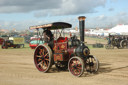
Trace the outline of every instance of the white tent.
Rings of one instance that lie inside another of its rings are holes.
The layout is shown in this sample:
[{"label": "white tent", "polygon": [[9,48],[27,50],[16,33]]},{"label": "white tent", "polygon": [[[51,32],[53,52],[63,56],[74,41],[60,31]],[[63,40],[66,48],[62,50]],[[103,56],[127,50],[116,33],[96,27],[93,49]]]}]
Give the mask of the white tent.
[{"label": "white tent", "polygon": [[128,33],[128,25],[118,25],[114,27],[107,31],[110,33],[120,33],[120,34],[124,33]]}]

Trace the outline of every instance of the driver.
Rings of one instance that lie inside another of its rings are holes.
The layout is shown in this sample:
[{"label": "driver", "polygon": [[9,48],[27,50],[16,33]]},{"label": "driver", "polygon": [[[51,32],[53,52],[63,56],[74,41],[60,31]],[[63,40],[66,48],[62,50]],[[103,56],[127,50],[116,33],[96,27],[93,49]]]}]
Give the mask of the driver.
[{"label": "driver", "polygon": [[54,47],[52,46],[53,44],[53,35],[51,31],[47,29],[43,31],[43,35],[45,43],[49,43],[47,44],[51,47]]}]

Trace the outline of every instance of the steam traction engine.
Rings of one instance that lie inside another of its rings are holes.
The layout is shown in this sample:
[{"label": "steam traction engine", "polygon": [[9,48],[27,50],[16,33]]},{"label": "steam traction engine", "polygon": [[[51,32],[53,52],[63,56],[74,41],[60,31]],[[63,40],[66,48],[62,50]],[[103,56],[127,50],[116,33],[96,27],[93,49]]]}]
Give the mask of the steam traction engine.
[{"label": "steam traction engine", "polygon": [[108,44],[106,44],[106,49],[114,49],[114,47],[117,47],[119,49],[123,48],[121,49],[126,48],[128,48],[128,35],[110,35],[109,33],[108,40]]},{"label": "steam traction engine", "polygon": [[[37,69],[42,72],[48,72],[52,65],[54,65],[59,69],[64,70],[68,69],[74,76],[80,76],[84,73],[85,69],[86,71],[92,73],[97,72],[99,67],[99,63],[97,59],[97,58],[92,55],[90,55],[90,51],[88,47],[84,44],[84,24],[85,18],[86,17],[82,16],[78,18],[79,20],[80,36],[80,40],[75,36],[73,36],[69,38],[65,37],[62,37],[61,35],[57,38],[56,39],[54,35],[54,38],[52,44],[46,43],[38,45],[35,50],[34,55],[34,62]],[[51,30],[55,30],[67,28],[71,28],[72,25],[68,23],[62,22],[54,22],[56,23],[42,25],[36,26],[31,26],[30,29],[35,29],[39,30],[39,28]],[[58,31],[54,32],[57,33],[57,32]],[[42,38],[41,40],[43,40]]]}]

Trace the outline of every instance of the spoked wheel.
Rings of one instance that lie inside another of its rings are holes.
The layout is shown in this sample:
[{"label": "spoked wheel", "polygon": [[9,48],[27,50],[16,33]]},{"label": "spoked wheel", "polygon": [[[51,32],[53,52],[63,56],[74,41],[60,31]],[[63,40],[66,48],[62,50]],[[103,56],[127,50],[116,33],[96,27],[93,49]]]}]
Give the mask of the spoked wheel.
[{"label": "spoked wheel", "polygon": [[37,69],[42,72],[48,72],[48,71],[52,65],[52,60],[53,62],[52,57],[52,51],[50,47],[48,45],[44,44],[43,45],[39,45],[35,50],[34,57],[34,62]]},{"label": "spoked wheel", "polygon": [[69,61],[68,66],[68,68],[72,75],[73,73],[74,76],[78,76],[78,77],[82,75],[84,72],[84,66],[85,68],[83,60],[79,57],[75,56],[76,57],[72,57]]},{"label": "spoked wheel", "polygon": [[64,61],[66,62],[59,62],[54,65],[60,70],[67,70],[68,68],[68,62]]},{"label": "spoked wheel", "polygon": [[92,73],[96,73],[98,71],[99,67],[99,63],[98,59],[94,56],[91,56],[91,54],[85,62],[85,67],[86,71]]},{"label": "spoked wheel", "polygon": [[123,48],[127,48],[128,46],[128,44],[126,40],[122,40],[120,43],[120,46]]}]

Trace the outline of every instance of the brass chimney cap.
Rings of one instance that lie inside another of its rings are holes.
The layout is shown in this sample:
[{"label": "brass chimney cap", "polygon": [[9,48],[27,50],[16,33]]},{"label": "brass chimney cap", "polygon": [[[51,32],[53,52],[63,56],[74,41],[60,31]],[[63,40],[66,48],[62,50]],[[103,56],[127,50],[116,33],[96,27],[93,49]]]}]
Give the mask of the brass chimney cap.
[{"label": "brass chimney cap", "polygon": [[79,21],[85,20],[87,18],[84,16],[80,16],[78,17]]}]

